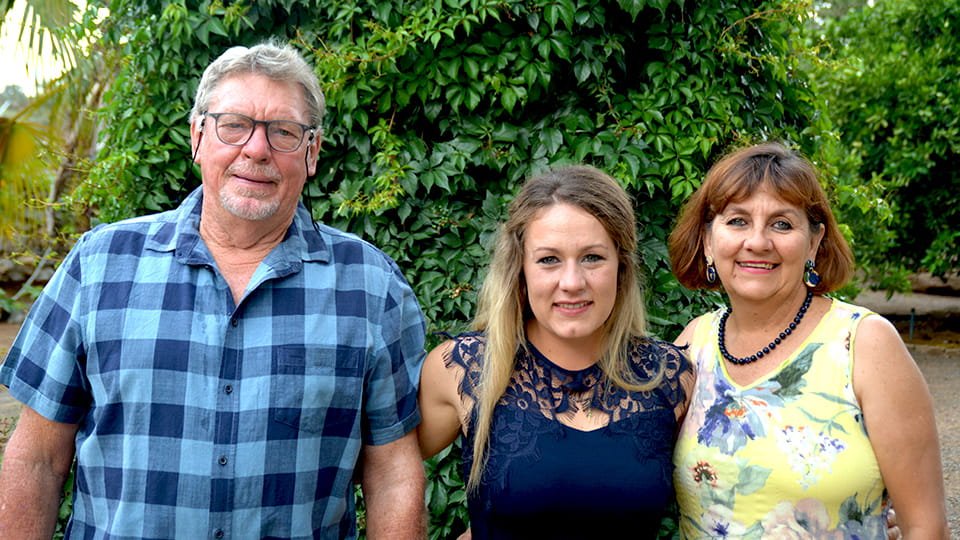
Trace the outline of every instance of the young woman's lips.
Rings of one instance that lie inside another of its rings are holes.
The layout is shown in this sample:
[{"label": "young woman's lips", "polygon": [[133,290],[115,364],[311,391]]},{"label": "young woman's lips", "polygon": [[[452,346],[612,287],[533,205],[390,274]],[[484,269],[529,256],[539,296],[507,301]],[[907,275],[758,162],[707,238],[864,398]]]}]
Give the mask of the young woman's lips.
[{"label": "young woman's lips", "polygon": [[557,302],[553,304],[559,310],[566,313],[578,313],[583,311],[587,309],[593,302],[587,301],[580,301],[576,302]]}]

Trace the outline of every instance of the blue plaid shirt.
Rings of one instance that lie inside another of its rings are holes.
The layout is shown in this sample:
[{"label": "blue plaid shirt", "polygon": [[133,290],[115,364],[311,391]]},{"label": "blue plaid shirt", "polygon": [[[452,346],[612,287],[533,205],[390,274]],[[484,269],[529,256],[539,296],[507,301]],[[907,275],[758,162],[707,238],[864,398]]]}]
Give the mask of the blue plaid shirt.
[{"label": "blue plaid shirt", "polygon": [[272,250],[253,275],[239,307],[198,232],[202,194],[198,188],[177,210],[100,227],[84,235],[66,258],[32,309],[0,371],[0,380],[15,397],[48,419],[79,424],[74,511],[67,535],[78,538],[140,539],[145,538],[347,538],[356,536],[352,478],[362,444],[383,445],[404,436],[420,422],[415,395],[424,353],[424,321],[415,297],[393,261],[365,241],[325,226],[317,233],[301,205],[283,242]]}]

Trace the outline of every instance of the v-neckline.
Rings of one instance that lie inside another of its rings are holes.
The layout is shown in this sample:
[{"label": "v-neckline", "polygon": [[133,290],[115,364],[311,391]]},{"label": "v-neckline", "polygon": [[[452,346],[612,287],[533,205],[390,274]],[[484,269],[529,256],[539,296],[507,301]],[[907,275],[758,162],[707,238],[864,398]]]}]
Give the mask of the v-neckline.
[{"label": "v-neckline", "polygon": [[752,390],[776,377],[795,361],[798,355],[804,351],[807,347],[823,330],[823,325],[832,315],[837,305],[836,301],[828,298],[830,305],[817,322],[812,332],[797,345],[793,351],[774,368],[768,372],[758,377],[748,384],[739,384],[732,376],[729,370],[729,366],[724,361],[719,349],[719,342],[717,334],[720,316],[718,314],[714,319],[714,323],[711,327],[714,356],[722,374],[726,382],[736,390],[742,392]]}]

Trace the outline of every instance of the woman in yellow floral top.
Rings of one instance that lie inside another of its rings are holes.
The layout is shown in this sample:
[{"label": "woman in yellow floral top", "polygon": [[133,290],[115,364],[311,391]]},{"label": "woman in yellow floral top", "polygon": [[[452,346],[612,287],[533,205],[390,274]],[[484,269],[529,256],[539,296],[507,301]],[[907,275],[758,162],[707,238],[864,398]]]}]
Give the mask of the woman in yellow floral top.
[{"label": "woman in yellow floral top", "polygon": [[905,539],[948,537],[939,446],[930,394],[921,374],[894,327],[887,320],[866,309],[822,296],[842,286],[853,273],[853,259],[810,162],[778,143],[767,143],[738,150],[717,162],[685,207],[670,240],[670,255],[677,278],[690,289],[723,289],[730,305],[693,320],[676,341],[686,346],[698,378],[675,451],[675,485],[681,512],[681,533],[687,538],[886,538],[884,511],[892,501]]}]

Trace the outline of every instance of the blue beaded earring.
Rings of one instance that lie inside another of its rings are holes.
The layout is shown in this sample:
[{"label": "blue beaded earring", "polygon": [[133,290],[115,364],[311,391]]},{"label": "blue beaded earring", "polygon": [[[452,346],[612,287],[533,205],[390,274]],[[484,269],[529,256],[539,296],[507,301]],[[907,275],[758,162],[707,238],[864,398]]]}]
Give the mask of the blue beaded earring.
[{"label": "blue beaded earring", "polygon": [[805,263],[803,278],[805,285],[810,288],[815,288],[821,281],[821,277],[815,268],[815,261],[808,259]]},{"label": "blue beaded earring", "polygon": [[716,283],[718,279],[718,275],[713,260],[711,256],[706,256],[706,279],[707,283],[712,285]]}]

